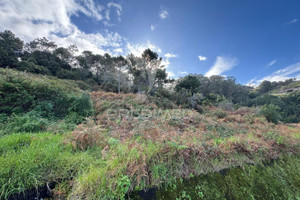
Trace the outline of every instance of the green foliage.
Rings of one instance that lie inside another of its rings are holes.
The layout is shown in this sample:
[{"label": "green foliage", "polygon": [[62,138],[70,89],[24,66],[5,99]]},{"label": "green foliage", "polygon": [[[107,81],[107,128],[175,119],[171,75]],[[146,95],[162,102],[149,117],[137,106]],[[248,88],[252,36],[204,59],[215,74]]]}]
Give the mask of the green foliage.
[{"label": "green foliage", "polygon": [[65,179],[70,179],[75,178],[79,171],[86,169],[90,164],[94,162],[92,157],[86,153],[73,153],[71,147],[63,145],[62,142],[63,137],[60,135],[54,135],[49,133],[45,133],[32,135],[22,133],[24,134],[14,134],[0,138],[0,199],[7,199],[11,194],[22,193],[29,189],[36,188],[45,184]]},{"label": "green foliage", "polygon": [[48,120],[40,116],[33,112],[29,112],[23,115],[12,115],[5,124],[3,124],[0,130],[0,135],[2,134],[6,134],[22,132],[34,132],[45,131],[48,123]]},{"label": "green foliage", "polygon": [[18,56],[20,53],[23,47],[23,41],[22,41],[18,38],[10,31],[6,31],[0,32],[0,69],[1,67],[3,68],[9,66],[14,66],[18,61]]},{"label": "green foliage", "polygon": [[281,120],[284,122],[291,123],[296,123],[300,121],[300,103],[299,105],[300,99],[300,92],[294,92],[292,93],[287,95],[281,96],[277,96],[266,94],[260,95],[250,100],[247,104],[247,106],[257,106],[261,105],[262,106],[266,104],[272,104],[278,107],[279,107],[279,111],[281,116]]},{"label": "green foliage", "polygon": [[272,82],[266,80],[264,81],[259,85],[258,89],[259,93],[262,93],[260,94],[266,93],[272,90],[274,87],[272,84]]},{"label": "green foliage", "polygon": [[214,114],[216,117],[220,119],[226,117],[227,115],[228,114],[220,109],[219,109],[215,111]]},{"label": "green foliage", "polygon": [[281,118],[279,112],[279,107],[272,104],[267,104],[269,105],[264,105],[261,109],[261,113],[269,122],[278,123],[278,122],[280,119]]},{"label": "green foliage", "polygon": [[175,87],[175,90],[178,91],[179,91],[184,88],[185,89],[189,91],[193,94],[197,91],[201,84],[201,83],[197,77],[193,75],[189,75],[183,78],[183,79],[179,81]]},{"label": "green foliage", "polygon": [[25,61],[21,61],[16,64],[16,69],[21,70],[19,71],[24,71],[34,73],[46,75],[48,75],[52,73],[45,67],[34,64],[36,63]]},{"label": "green foliage", "polygon": [[118,197],[122,200],[124,200],[125,195],[127,192],[131,184],[130,183],[130,178],[129,180],[128,176],[124,176],[120,178],[116,181],[116,193],[120,196]]},{"label": "green foliage", "polygon": [[41,76],[38,76],[26,73],[18,72],[8,69],[0,69],[0,93],[1,97],[0,102],[0,110],[2,113],[0,119],[1,126],[0,131],[1,132],[6,134],[14,132],[35,132],[44,131],[51,122],[61,119],[65,119],[67,123],[75,124],[79,124],[87,117],[91,115],[93,111],[91,101],[89,95],[78,88],[75,82],[68,81],[64,81],[57,79],[53,79]]}]

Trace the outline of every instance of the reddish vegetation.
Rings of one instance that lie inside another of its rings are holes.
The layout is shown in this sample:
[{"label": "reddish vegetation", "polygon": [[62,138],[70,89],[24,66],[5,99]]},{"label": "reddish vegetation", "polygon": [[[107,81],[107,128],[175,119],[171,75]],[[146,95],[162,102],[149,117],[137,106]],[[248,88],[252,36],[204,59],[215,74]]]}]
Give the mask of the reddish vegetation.
[{"label": "reddish vegetation", "polygon": [[[215,107],[206,107],[202,109],[206,112],[202,114],[192,110],[184,111],[184,115],[179,119],[172,119],[172,116],[165,114],[148,118],[141,118],[137,115],[123,115],[111,118],[107,113],[108,109],[117,109],[138,110],[145,109],[154,110],[159,108],[144,95],[126,94],[119,94],[100,92],[94,92],[91,94],[96,112],[96,124],[81,125],[73,132],[72,143],[74,147],[81,149],[85,149],[89,146],[97,145],[103,147],[102,155],[105,156],[109,152],[109,148],[106,144],[109,138],[115,138],[123,144],[128,145],[129,151],[134,148],[141,152],[146,152],[145,146],[150,141],[160,147],[154,155],[141,154],[139,158],[127,165],[127,173],[129,177],[135,177],[138,182],[144,177],[149,181],[151,174],[147,167],[154,160],[160,160],[162,163],[169,159],[174,160],[182,160],[183,165],[180,171],[176,172],[178,177],[183,177],[188,176],[191,172],[197,174],[195,167],[195,162],[206,163],[209,169],[217,170],[246,162],[251,163],[263,160],[274,159],[284,152],[297,153],[300,142],[300,126],[295,124],[282,124],[276,125],[268,122],[262,117],[257,115],[255,109],[247,108],[243,108],[233,111],[225,111]],[[212,161],[217,158],[222,164],[217,164]],[[107,131],[97,129],[100,126]]]}]

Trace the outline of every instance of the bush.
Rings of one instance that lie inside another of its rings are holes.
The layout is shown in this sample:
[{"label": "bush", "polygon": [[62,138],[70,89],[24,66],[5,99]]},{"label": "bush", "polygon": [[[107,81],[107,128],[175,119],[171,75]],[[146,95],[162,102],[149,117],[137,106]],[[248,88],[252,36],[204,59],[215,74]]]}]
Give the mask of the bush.
[{"label": "bush", "polygon": [[79,124],[87,117],[93,113],[93,108],[89,94],[83,92],[74,81],[66,81],[28,73],[19,72],[9,69],[0,69],[0,119],[1,127],[0,129],[2,133],[6,134],[10,132],[37,132],[46,130],[48,125],[53,122],[61,119],[65,119],[65,123],[71,124],[73,126],[63,126],[66,127],[73,127],[74,124]]},{"label": "bush", "polygon": [[33,73],[41,74],[46,75],[50,75],[51,73],[47,68],[43,66],[37,65],[32,62],[25,61],[21,61],[16,64],[16,68],[21,71],[25,71]]},{"label": "bush", "polygon": [[74,149],[86,150],[94,146],[99,146],[103,148],[106,145],[107,141],[104,137],[104,132],[105,132],[99,125],[95,125],[94,121],[90,119],[88,119],[85,124],[81,124],[77,126],[77,127],[72,133],[69,139]]},{"label": "bush", "polygon": [[215,116],[220,119],[225,118],[227,115],[227,113],[220,109],[217,109],[214,113]]},{"label": "bush", "polygon": [[272,104],[267,104],[263,106],[261,110],[261,114],[266,118],[268,122],[278,123],[278,122],[280,119],[281,118],[279,112],[279,107]]},{"label": "bush", "polygon": [[233,103],[227,100],[220,102],[218,106],[220,108],[227,111],[230,111],[234,110],[234,106]]},{"label": "bush", "polygon": [[49,121],[48,120],[33,112],[29,112],[24,115],[14,115],[10,117],[6,123],[1,126],[0,131],[0,136],[2,132],[2,134],[6,134],[22,132],[38,132],[46,130],[47,125]]}]

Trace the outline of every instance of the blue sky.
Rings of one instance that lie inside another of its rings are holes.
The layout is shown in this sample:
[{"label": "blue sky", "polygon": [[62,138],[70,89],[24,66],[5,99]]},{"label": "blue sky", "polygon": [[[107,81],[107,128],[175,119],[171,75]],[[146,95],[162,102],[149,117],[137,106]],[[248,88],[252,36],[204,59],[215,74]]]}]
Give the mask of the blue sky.
[{"label": "blue sky", "polygon": [[17,0],[2,0],[0,4],[0,30],[10,29],[25,41],[29,41],[35,37],[47,37],[61,45],[65,46],[76,43],[80,50],[88,49],[98,53],[103,53],[107,51],[114,55],[131,53],[138,54],[145,48],[150,48],[156,51],[164,58],[164,62],[170,75],[176,77],[191,73],[200,73],[208,76],[215,75],[235,76],[241,84],[257,84],[264,80],[278,81],[293,77],[300,78],[300,1],[294,0],[280,1],[263,0],[188,0],[184,1],[166,0],[127,0],[111,1],[87,0],[83,1],[73,0],[46,0],[42,2],[37,0],[28,0],[27,5]]}]

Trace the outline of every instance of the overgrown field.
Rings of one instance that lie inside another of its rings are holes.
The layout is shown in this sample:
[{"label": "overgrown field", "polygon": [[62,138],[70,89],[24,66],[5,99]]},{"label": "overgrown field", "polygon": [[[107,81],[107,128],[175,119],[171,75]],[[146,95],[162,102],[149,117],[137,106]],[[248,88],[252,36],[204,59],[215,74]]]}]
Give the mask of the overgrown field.
[{"label": "overgrown field", "polygon": [[[269,123],[265,116],[260,108],[239,107],[233,110],[226,102],[218,106],[212,105],[202,106],[195,110],[182,108],[163,96],[148,96],[140,94],[117,94],[98,91],[90,93],[88,86],[81,82],[65,80],[6,69],[0,69],[1,114],[0,129],[0,199],[7,199],[16,194],[25,194],[30,190],[46,186],[52,193],[54,199],[117,199],[138,198],[136,191],[159,188],[156,194],[158,199],[274,199],[293,199],[300,195],[299,174],[299,163],[300,124]],[[262,193],[258,188],[264,188]],[[55,188],[48,187],[55,184]]]},{"label": "overgrown field", "polygon": [[[280,199],[299,196],[299,161],[300,126],[296,124],[278,124],[268,123],[266,119],[260,115],[258,110],[254,108],[243,108],[233,111],[211,106],[204,107],[201,114],[197,111],[181,109],[173,104],[171,109],[160,108],[154,101],[143,95],[106,93],[102,92],[92,92],[91,96],[94,107],[94,115],[78,126],[74,131],[61,134],[48,133],[25,133],[9,134],[0,138],[0,172],[1,198],[5,199],[15,193],[21,193],[27,190],[52,183],[57,183],[53,191],[55,197],[67,197],[71,199],[124,199],[128,193],[149,188],[158,187],[167,188],[157,193],[159,199],[175,198],[180,199],[191,199],[197,190],[199,199],[223,199],[228,197],[236,199],[271,199],[284,188],[290,188],[284,193],[280,193]],[[218,172],[226,169],[235,169],[226,175],[224,180]],[[259,192],[256,182],[260,180],[264,182],[260,182],[267,192],[263,193]],[[266,165],[274,160],[280,160],[270,167]],[[281,158],[288,159],[287,166],[282,163]],[[237,192],[228,194],[229,189]],[[263,170],[257,173],[258,168]],[[192,186],[197,188],[193,191]]]}]

